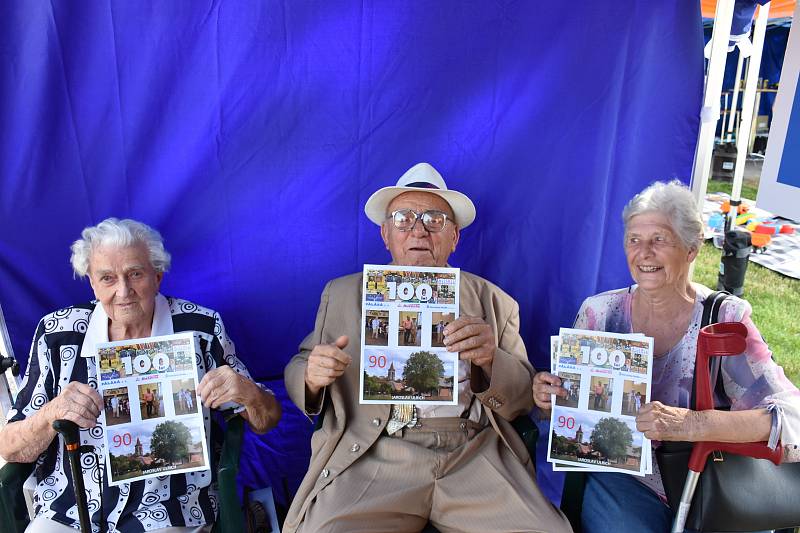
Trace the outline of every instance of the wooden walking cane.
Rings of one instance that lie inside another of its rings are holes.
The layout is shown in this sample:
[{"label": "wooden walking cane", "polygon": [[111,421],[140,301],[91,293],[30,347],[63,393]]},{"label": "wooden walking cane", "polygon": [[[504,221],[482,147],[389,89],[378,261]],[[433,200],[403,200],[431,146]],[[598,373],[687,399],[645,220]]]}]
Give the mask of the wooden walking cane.
[{"label": "wooden walking cane", "polygon": [[81,533],[92,533],[91,521],[90,520],[81,464],[80,457],[80,437],[78,425],[71,421],[60,419],[54,421],[52,424],[53,429],[64,437],[66,450],[68,455],[73,482],[73,490],[76,502],[78,513]]}]

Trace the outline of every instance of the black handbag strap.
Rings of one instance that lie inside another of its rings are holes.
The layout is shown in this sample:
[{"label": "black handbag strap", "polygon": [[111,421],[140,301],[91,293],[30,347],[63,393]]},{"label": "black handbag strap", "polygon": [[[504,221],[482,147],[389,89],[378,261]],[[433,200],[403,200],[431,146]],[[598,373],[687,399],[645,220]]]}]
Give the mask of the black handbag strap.
[{"label": "black handbag strap", "polygon": [[[731,294],[725,291],[714,291],[707,296],[703,304],[703,311],[700,328],[717,323],[722,303]],[[721,361],[721,357],[711,357],[709,363],[709,375],[712,379],[715,378],[714,391],[715,395],[718,390],[724,390],[724,386],[722,382]],[[695,371],[691,388],[690,405],[690,409],[696,410],[696,390],[695,383],[696,373]]]},{"label": "black handbag strap", "polygon": [[720,309],[723,301],[731,294],[725,291],[714,291],[705,298],[703,313],[701,323],[701,328],[711,324],[717,323]]}]

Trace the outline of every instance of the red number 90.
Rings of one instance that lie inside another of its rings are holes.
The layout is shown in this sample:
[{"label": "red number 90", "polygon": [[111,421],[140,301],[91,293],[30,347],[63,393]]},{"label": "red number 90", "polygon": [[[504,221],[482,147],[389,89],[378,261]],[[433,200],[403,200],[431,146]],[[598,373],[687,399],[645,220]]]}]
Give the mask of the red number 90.
[{"label": "red number 90", "polygon": [[370,355],[368,359],[369,359],[370,367],[385,368],[387,360],[384,355],[374,356],[376,355]]},{"label": "red number 90", "polygon": [[132,437],[130,433],[125,433],[121,435],[118,434],[113,436],[112,440],[115,447],[118,447],[123,445],[128,446],[132,443]]},{"label": "red number 90", "polygon": [[563,427],[565,426],[569,429],[573,429],[575,426],[575,419],[572,417],[567,417],[562,415],[558,417],[558,423],[559,427]]}]

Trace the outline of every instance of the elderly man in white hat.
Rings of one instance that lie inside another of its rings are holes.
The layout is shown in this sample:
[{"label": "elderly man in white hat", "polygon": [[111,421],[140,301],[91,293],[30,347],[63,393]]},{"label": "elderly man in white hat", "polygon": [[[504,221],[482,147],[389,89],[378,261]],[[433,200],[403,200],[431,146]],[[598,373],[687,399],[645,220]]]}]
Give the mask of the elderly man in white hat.
[{"label": "elderly man in white hat", "polygon": [[[285,368],[285,381],[292,400],[306,415],[324,414],[322,426],[313,434],[311,463],[287,516],[283,532],[390,532],[423,530],[429,521],[441,531],[478,532],[571,531],[567,521],[539,491],[528,451],[508,421],[531,410],[531,369],[519,331],[518,304],[498,287],[475,275],[462,271],[460,285],[460,317],[444,328],[444,342],[450,352],[459,352],[459,405],[410,407],[359,404],[359,343],[362,276],[361,272],[330,281],[323,292],[314,330],[301,344],[300,351]],[[428,163],[419,163],[406,172],[393,187],[381,188],[369,198],[364,211],[376,225],[395,265],[444,267],[459,242],[460,232],[475,220],[475,206],[463,193],[448,189],[440,174]]]}]

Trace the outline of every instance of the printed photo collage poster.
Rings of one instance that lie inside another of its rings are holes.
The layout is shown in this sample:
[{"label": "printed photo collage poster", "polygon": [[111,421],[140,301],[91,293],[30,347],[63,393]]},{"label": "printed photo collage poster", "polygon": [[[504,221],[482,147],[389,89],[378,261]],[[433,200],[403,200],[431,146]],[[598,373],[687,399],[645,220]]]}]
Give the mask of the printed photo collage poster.
[{"label": "printed photo collage poster", "polygon": [[460,269],[453,268],[371,265],[365,265],[363,270],[360,381],[360,404],[375,404],[458,405],[458,354],[448,352],[444,345],[444,328],[458,317]]},{"label": "printed photo collage poster", "polygon": [[551,371],[561,378],[567,397],[553,396],[547,460],[553,464],[553,471],[610,471],[641,476],[652,473],[651,442],[636,427],[635,418],[642,405],[650,401],[653,357],[653,339],[639,334],[627,335],[595,331],[561,328],[559,336],[551,337]]},{"label": "printed photo collage poster", "polygon": [[148,478],[210,469],[203,410],[197,396],[198,375],[197,356],[200,352],[194,333],[186,332],[177,334],[97,344],[98,389],[105,406],[100,420],[104,428],[104,444],[109,486]]}]

